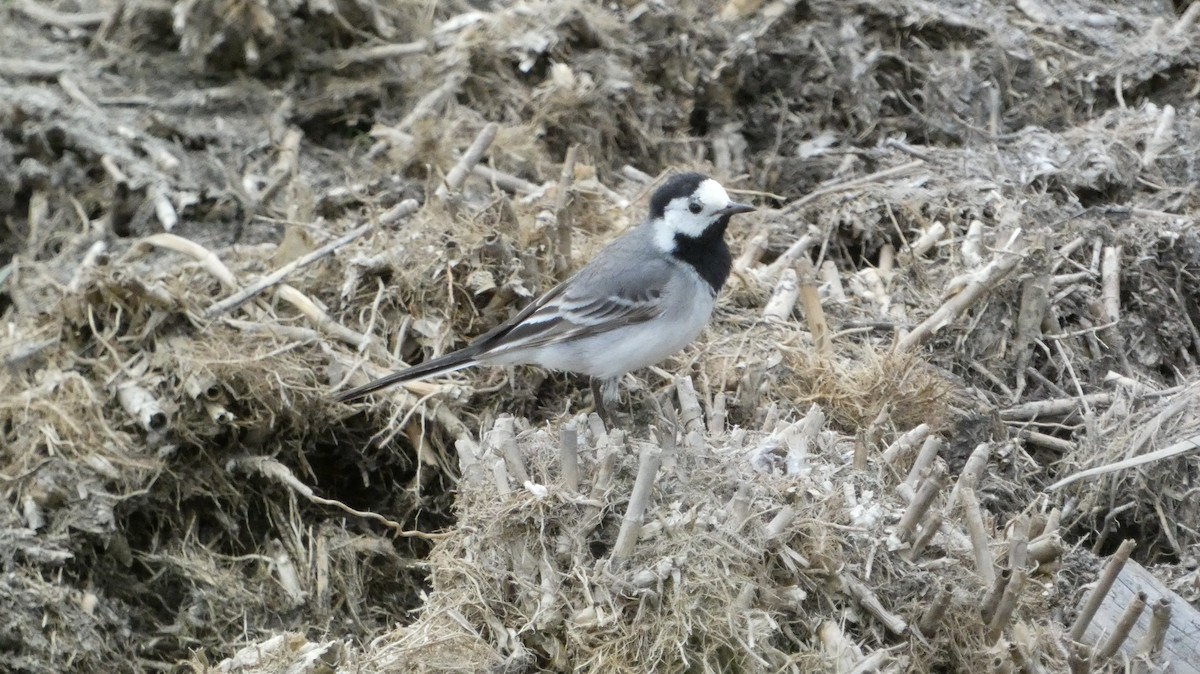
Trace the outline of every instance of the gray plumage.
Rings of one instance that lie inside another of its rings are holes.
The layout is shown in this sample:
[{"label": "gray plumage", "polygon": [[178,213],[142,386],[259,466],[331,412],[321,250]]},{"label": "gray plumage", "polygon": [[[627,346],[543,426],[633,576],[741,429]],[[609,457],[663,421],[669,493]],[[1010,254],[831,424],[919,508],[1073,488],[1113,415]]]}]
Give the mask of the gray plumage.
[{"label": "gray plumage", "polygon": [[[718,183],[698,174],[682,174],[667,182],[650,200],[656,215],[613,241],[571,278],[555,287],[510,319],[481,336],[461,350],[390,375],[337,395],[340,401],[350,401],[401,382],[418,380],[478,364],[507,365],[527,364],[588,375],[596,383],[604,383],[604,398],[615,398],[617,380],[625,373],[659,362],[692,342],[710,319],[717,291],[728,272],[728,251],[722,236],[731,215],[754,209],[731,201]],[[712,265],[725,267],[713,273]]]}]

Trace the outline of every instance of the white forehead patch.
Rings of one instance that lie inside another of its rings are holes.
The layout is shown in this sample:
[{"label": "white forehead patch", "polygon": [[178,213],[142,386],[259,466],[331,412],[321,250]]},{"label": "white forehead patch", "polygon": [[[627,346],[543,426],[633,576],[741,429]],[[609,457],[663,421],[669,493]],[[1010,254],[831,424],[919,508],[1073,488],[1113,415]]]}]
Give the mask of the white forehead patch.
[{"label": "white forehead patch", "polygon": [[697,198],[704,207],[706,212],[710,212],[727,207],[731,200],[725,189],[714,179],[709,178],[701,182],[697,188],[696,193]]}]

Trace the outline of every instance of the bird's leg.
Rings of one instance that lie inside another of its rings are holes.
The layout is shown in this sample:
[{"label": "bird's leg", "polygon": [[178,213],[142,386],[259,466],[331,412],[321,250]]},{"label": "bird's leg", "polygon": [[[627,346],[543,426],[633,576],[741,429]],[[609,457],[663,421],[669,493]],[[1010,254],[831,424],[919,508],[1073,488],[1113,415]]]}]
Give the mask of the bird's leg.
[{"label": "bird's leg", "polygon": [[595,410],[607,429],[612,429],[613,426],[604,401],[604,394],[601,381],[596,378],[590,378],[590,386]]}]

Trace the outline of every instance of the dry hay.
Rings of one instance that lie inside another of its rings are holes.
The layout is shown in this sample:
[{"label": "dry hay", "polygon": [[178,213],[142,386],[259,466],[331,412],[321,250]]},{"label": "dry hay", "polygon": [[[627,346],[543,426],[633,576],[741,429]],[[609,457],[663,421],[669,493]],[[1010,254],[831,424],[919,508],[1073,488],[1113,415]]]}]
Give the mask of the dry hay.
[{"label": "dry hay", "polygon": [[[568,434],[578,429],[579,487],[573,486],[561,442],[542,429],[515,429],[512,418],[501,417],[479,451],[464,453],[455,534],[437,544],[430,556],[432,589],[419,619],[360,649],[335,642],[305,644],[301,651],[236,671],[272,671],[302,662],[306,653],[337,649],[340,665],[351,670],[437,672],[530,669],[602,671],[668,671],[826,671],[869,662],[910,671],[966,671],[987,666],[1013,646],[1030,662],[1051,671],[1065,669],[1065,653],[1058,644],[1063,628],[1050,614],[1050,607],[1075,600],[1055,559],[1043,559],[1032,572],[1014,610],[1013,645],[991,646],[1000,632],[980,617],[979,599],[989,588],[972,568],[970,547],[954,542],[967,536],[952,523],[909,560],[914,536],[943,520],[926,515],[922,527],[900,534],[897,524],[909,506],[902,493],[923,483],[922,470],[910,472],[919,441],[887,463],[892,448],[831,431],[817,405],[796,422],[769,421],[775,431],[709,431],[689,382],[680,388],[681,425],[652,442],[597,432],[596,419],[571,421]],[[626,552],[620,547],[631,499],[647,461],[660,465],[644,522]],[[947,589],[951,595],[943,613],[930,613],[931,600]],[[869,456],[866,470],[853,467],[857,451]],[[993,546],[998,557],[1010,554],[1012,541]],[[938,500],[931,511],[950,515],[950,506]]]},{"label": "dry hay", "polygon": [[[1062,463],[1072,472],[1095,470],[1099,475],[1093,482],[1073,487],[1080,512],[1091,519],[1091,525],[1098,533],[1092,549],[1105,549],[1115,531],[1140,528],[1148,533],[1140,542],[1154,552],[1149,560],[1186,559],[1193,553],[1199,533],[1193,525],[1200,514],[1195,487],[1188,487],[1197,469],[1197,459],[1192,451],[1200,441],[1200,413],[1195,385],[1168,390],[1147,390],[1128,380],[1116,380],[1120,385],[1107,409],[1093,414],[1091,419],[1067,418],[1064,423],[1093,423],[1096,434],[1107,439],[1104,444],[1081,443],[1076,450],[1062,458]],[[1165,455],[1155,459],[1151,451],[1152,446]],[[1138,397],[1150,398],[1148,404],[1138,405]]]},{"label": "dry hay", "polygon": [[[175,665],[264,671],[342,669],[474,671],[497,665],[642,670],[650,660],[727,670],[853,668],[855,658],[918,671],[1066,663],[1063,636],[1079,591],[1121,538],[1139,538],[1137,556],[1194,601],[1196,452],[1195,364],[1200,355],[1195,210],[1200,125],[1188,75],[1196,66],[1195,10],[1177,18],[1152,1],[1112,8],[1091,3],[734,3],[727,7],[644,4],[621,12],[574,0],[554,0],[483,9],[444,3],[135,2],[103,16],[45,14],[20,1],[0,38],[46,62],[0,61],[0,208],[13,235],[0,239],[0,392],[0,610],[15,618],[1,638],[0,663],[17,671],[160,669]],[[731,234],[738,264],[713,328],[675,361],[631,379],[628,453],[584,433],[585,493],[603,456],[613,456],[613,480],[595,497],[562,489],[555,434],[586,401],[571,378],[531,370],[467,373],[409,389],[356,413],[328,402],[328,391],[458,347],[561,278],[638,217],[657,176],[666,169],[706,169],[770,206]],[[1000,559],[1018,523],[1061,519],[1062,567],[1037,567],[996,647],[976,608],[987,586],[972,569],[947,492],[934,501],[948,528],[913,562],[893,540],[911,455],[893,467],[879,454],[920,425],[945,442],[940,454],[953,477],[981,444],[992,456],[977,491]],[[651,425],[679,446],[651,493],[647,534],[620,564],[610,556]],[[515,413],[533,490],[515,480],[503,496],[493,476],[497,439],[483,442],[484,480],[459,467],[502,413]],[[850,573],[892,614],[914,624],[945,582],[955,587],[942,627],[931,637],[892,633],[847,590]],[[815,405],[824,417],[799,474],[750,467]],[[231,308],[214,312],[214,303],[351,232],[358,233]],[[671,421],[678,373],[693,379],[709,430]],[[477,168],[434,197],[466,149],[494,123],[496,135]],[[1117,463],[1171,445],[1179,455],[1130,467]],[[1086,468],[1102,473],[1042,496],[1042,488]],[[770,541],[764,531],[786,505],[796,513]],[[744,484],[749,516],[739,527],[729,519]],[[113,60],[102,70],[78,47],[85,41]]]}]

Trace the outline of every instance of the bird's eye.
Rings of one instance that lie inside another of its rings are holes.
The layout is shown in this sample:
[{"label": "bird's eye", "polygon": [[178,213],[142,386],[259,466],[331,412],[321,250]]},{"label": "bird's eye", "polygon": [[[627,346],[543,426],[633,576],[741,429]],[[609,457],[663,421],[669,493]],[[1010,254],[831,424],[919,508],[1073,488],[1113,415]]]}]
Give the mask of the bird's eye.
[{"label": "bird's eye", "polygon": [[694,202],[688,205],[689,211],[694,214],[699,214],[704,208],[698,203]]}]

